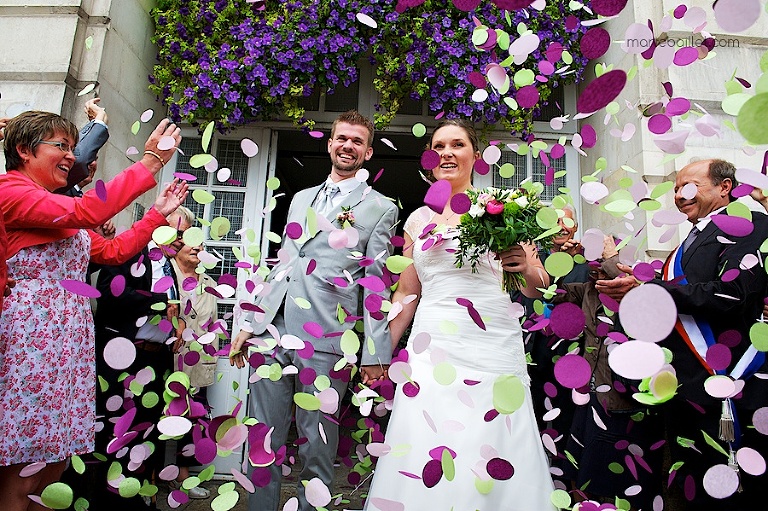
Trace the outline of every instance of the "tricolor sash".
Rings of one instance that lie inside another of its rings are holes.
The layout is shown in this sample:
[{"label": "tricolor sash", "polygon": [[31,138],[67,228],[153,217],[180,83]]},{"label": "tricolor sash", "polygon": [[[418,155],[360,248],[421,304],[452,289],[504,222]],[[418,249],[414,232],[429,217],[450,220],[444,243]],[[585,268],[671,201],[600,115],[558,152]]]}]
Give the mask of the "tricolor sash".
[{"label": "tricolor sash", "polygon": [[[723,370],[714,370],[706,361],[707,350],[717,342],[713,332],[708,322],[702,318],[686,314],[678,314],[675,329],[703,367],[712,375],[719,374],[726,374],[735,380],[740,379],[745,380],[752,376],[763,364],[765,360],[765,353],[757,350],[751,343],[730,372]],[[663,280],[668,281],[676,279],[680,284],[687,284],[682,267],[683,248],[680,244],[666,261],[663,270]],[[731,400],[724,400],[722,425],[723,421],[733,421],[734,433],[724,435],[721,427],[721,440],[732,442],[739,438],[738,431],[738,425]]]}]

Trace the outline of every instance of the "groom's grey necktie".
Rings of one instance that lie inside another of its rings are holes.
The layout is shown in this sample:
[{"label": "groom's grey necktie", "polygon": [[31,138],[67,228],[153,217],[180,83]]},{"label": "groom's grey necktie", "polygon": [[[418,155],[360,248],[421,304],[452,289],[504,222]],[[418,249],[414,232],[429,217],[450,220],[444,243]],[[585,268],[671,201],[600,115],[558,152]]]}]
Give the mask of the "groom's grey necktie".
[{"label": "groom's grey necktie", "polygon": [[319,193],[315,205],[315,209],[318,214],[325,216],[333,209],[333,199],[339,191],[339,186],[335,184],[329,184],[327,182],[323,189]]}]

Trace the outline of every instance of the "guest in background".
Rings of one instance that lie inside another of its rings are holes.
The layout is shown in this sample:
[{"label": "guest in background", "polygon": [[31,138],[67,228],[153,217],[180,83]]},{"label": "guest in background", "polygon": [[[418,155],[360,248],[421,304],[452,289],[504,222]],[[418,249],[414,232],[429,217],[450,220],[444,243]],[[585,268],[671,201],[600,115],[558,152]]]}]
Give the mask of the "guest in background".
[{"label": "guest in background", "polygon": [[[102,383],[97,395],[97,411],[105,416],[105,426],[97,435],[97,450],[103,453],[114,438],[116,429],[108,419],[122,414],[131,409],[137,410],[131,426],[142,432],[160,419],[163,412],[163,400],[145,402],[141,397],[149,393],[162,396],[165,389],[165,379],[173,369],[173,352],[180,350],[182,341],[172,337],[183,324],[179,319],[179,293],[170,258],[183,247],[183,234],[190,226],[188,210],[176,211],[167,217],[168,224],[178,232],[168,245],[157,245],[153,240],[131,259],[119,266],[103,267],[96,283],[101,295],[97,301],[96,324],[96,343],[99,354],[113,338],[120,337],[134,341],[136,348],[136,359],[128,368],[113,368],[101,355],[97,359],[97,372]],[[117,494],[117,489],[106,480],[108,462],[101,469],[93,508],[131,511],[137,509],[153,509],[155,504],[136,497],[127,500]],[[150,441],[154,446],[152,453],[136,468],[123,467],[123,473],[132,473],[134,477],[152,482],[155,473],[161,469],[164,459],[165,442],[159,442],[159,433],[155,427],[146,439],[140,434],[132,445]],[[139,393],[133,385],[132,378],[119,379],[123,371],[142,381]],[[121,400],[122,406],[116,411],[108,405],[113,400]],[[139,378],[138,374],[150,368],[150,373],[147,378]],[[124,288],[119,292],[113,291],[116,282]]]},{"label": "guest in background", "polygon": [[[198,256],[203,249],[203,245],[193,246],[184,244],[171,259],[175,272],[179,294],[179,327],[176,332],[176,337],[183,340],[180,350],[174,356],[174,370],[181,370],[190,377],[190,385],[196,389],[195,400],[204,404],[206,409],[210,409],[207,399],[207,388],[215,383],[217,359],[214,353],[219,349],[218,334],[227,331],[218,323],[217,297],[205,289],[216,287],[216,282],[205,273]],[[175,481],[170,481],[170,486],[176,490],[189,475],[189,467],[197,464],[194,459],[177,453],[176,463],[179,468],[179,473]],[[188,491],[189,497],[195,499],[204,499],[210,497],[210,490],[201,486],[195,486]],[[189,224],[194,223],[194,214],[188,209],[182,207],[178,210]],[[177,443],[182,446],[192,443],[191,432]]]},{"label": "guest in background", "polygon": [[[6,125],[4,147],[7,174],[0,176],[0,211],[4,215],[8,239],[8,265],[10,276],[17,280],[16,290],[5,301],[0,327],[0,495],[5,510],[42,509],[28,498],[28,494],[40,494],[47,485],[58,480],[70,455],[89,453],[94,450],[95,408],[94,335],[88,288],[83,281],[89,259],[102,264],[118,264],[128,259],[146,244],[155,228],[166,224],[165,215],[176,209],[187,196],[187,185],[176,181],[166,186],[143,220],[111,241],[97,235],[91,230],[119,212],[140,195],[156,186],[156,175],[181,141],[180,129],[164,119],[147,140],[143,158],[106,184],[106,201],[92,191],[77,199],[52,193],[65,185],[75,159],[73,149],[78,139],[77,128],[70,122],[54,113],[30,111],[11,119]],[[20,472],[25,464],[44,461],[45,467],[31,476],[21,477]],[[160,149],[157,144],[166,136],[175,140],[172,148]]]}]

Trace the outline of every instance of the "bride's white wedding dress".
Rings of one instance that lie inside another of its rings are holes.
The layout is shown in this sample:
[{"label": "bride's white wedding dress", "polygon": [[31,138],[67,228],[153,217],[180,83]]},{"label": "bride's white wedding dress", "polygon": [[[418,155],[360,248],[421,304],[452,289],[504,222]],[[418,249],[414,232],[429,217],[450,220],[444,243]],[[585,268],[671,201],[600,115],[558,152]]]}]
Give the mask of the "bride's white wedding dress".
[{"label": "bride's white wedding dress", "polygon": [[[366,505],[367,511],[550,511],[555,509],[550,501],[553,486],[533,412],[520,323],[513,315],[509,295],[500,289],[500,265],[490,257],[481,261],[475,274],[468,263],[461,268],[455,266],[456,239],[445,239],[425,250],[437,237],[423,234],[433,215],[425,206],[409,217],[404,228],[414,241],[414,264],[423,288],[407,349],[410,380],[419,386],[415,397],[413,384],[398,385],[384,444],[376,450],[385,453],[378,460]],[[403,366],[391,368],[392,379],[400,382]]]}]

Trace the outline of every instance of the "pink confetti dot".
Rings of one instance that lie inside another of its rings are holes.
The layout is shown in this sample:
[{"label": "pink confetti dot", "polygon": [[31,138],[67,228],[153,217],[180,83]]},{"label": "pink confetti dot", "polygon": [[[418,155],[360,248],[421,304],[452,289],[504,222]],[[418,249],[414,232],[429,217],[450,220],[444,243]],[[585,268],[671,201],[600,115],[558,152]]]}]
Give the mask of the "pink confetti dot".
[{"label": "pink confetti dot", "polygon": [[698,60],[698,50],[694,47],[685,46],[676,51],[673,61],[674,64],[681,67],[686,66]]},{"label": "pink confetti dot", "polygon": [[538,89],[533,85],[529,85],[523,87],[517,91],[516,98],[518,105],[522,108],[532,108],[539,102],[540,96]]},{"label": "pink confetti dot", "polygon": [[592,27],[581,37],[580,46],[583,56],[591,60],[596,59],[604,55],[610,46],[611,41],[610,34],[604,29],[600,27]]},{"label": "pink confetti dot", "polygon": [[627,0],[592,0],[591,4],[590,4],[594,12],[603,16],[613,16],[619,14],[625,7],[627,3]]},{"label": "pink confetti dot", "polygon": [[474,164],[474,171],[480,175],[487,175],[490,170],[490,165],[486,161],[482,159],[477,159]]},{"label": "pink confetti dot", "polygon": [[589,364],[583,357],[573,354],[568,354],[559,358],[555,364],[554,373],[556,380],[562,385],[567,388],[574,389],[579,388],[589,383],[591,371]]},{"label": "pink confetti dot", "polygon": [[593,113],[605,107],[619,95],[625,86],[627,77],[626,73],[622,70],[617,69],[606,73],[595,79],[584,88],[577,101],[577,111],[580,113]]},{"label": "pink confetti dot", "polygon": [[468,212],[471,206],[471,201],[468,196],[464,193],[458,193],[451,198],[450,202],[451,210],[455,213],[460,215],[464,213]]},{"label": "pink confetti dot", "polygon": [[668,132],[672,126],[672,122],[670,118],[665,114],[660,113],[656,114],[649,118],[648,123],[648,128],[652,133],[657,134],[662,134]]},{"label": "pink confetti dot", "polygon": [[421,159],[421,167],[427,170],[431,170],[437,167],[440,163],[440,155],[435,151],[430,149],[423,152]]}]

